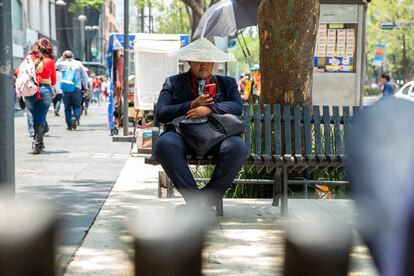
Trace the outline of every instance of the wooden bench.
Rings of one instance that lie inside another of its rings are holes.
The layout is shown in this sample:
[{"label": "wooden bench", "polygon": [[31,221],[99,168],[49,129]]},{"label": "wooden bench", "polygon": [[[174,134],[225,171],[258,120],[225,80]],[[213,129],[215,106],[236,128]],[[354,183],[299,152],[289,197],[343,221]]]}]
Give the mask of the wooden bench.
[{"label": "wooden bench", "polygon": [[[310,107],[306,106],[301,109],[299,106],[263,105],[262,110],[260,105],[254,105],[250,106],[246,104],[244,108],[243,117],[246,124],[245,131],[243,138],[251,152],[244,163],[246,169],[257,168],[259,172],[263,170],[272,175],[274,179],[235,179],[234,183],[257,184],[273,184],[273,206],[279,206],[279,198],[281,202],[281,209],[282,215],[287,215],[288,199],[288,184],[305,186],[317,184],[323,185],[338,184],[347,184],[347,181],[315,180],[301,179],[289,180],[289,176],[296,175],[309,174],[318,169],[324,171],[343,171],[345,163],[345,141],[351,126],[352,116],[358,112],[360,107],[352,107],[352,114],[350,107],[325,106],[321,107],[317,106]],[[214,165],[214,156],[205,156],[201,158],[193,156],[187,156],[188,164],[193,165]],[[161,129],[154,115],[154,122],[152,134],[152,142],[154,146],[159,138]],[[155,165],[159,164],[153,149],[151,157],[146,158],[145,163]],[[173,197],[173,184],[167,180],[167,197]],[[222,199],[217,206],[217,215],[223,215]],[[197,179],[195,181],[208,182],[208,179]]]}]

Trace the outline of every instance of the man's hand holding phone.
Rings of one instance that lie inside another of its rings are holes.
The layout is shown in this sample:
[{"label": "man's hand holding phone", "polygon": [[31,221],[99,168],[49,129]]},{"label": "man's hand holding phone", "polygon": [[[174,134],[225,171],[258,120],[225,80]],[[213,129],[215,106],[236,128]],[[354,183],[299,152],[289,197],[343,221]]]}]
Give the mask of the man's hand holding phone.
[{"label": "man's hand holding phone", "polygon": [[203,94],[191,102],[191,108],[196,108],[200,106],[206,106],[214,103],[214,99],[209,95],[207,94]]},{"label": "man's hand holding phone", "polygon": [[198,97],[194,100],[192,101],[191,105],[191,109],[198,108],[196,107],[203,106],[207,106],[214,103],[214,102],[216,95],[216,84],[212,83],[214,84],[209,84],[205,85],[204,90],[204,94]]}]

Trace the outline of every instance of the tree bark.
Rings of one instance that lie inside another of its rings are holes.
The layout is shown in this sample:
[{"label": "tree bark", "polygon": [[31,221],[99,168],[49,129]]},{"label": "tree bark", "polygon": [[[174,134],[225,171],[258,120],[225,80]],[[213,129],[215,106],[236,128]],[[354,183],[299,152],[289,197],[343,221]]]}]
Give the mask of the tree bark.
[{"label": "tree bark", "polygon": [[313,59],[316,39],[319,23],[319,17],[320,11],[319,4],[319,0],[262,0],[258,12],[258,19],[260,39],[260,49],[261,77],[262,83],[260,99],[261,104],[265,103],[270,104],[277,103],[285,105],[312,105],[312,87]]},{"label": "tree bark", "polygon": [[191,19],[190,17],[191,27],[192,32],[193,34],[198,25],[205,11],[206,7],[204,1],[205,0],[181,0],[182,2],[188,6],[191,10]]},{"label": "tree bark", "polygon": [[[189,7],[191,9],[191,13],[188,13],[189,18],[191,23],[191,29],[193,34],[195,31],[201,19],[201,18],[204,14],[207,7],[207,5],[206,0],[181,0],[186,6],[186,8],[187,12]],[[221,0],[211,0],[209,6],[209,7],[216,3],[217,3]]]}]

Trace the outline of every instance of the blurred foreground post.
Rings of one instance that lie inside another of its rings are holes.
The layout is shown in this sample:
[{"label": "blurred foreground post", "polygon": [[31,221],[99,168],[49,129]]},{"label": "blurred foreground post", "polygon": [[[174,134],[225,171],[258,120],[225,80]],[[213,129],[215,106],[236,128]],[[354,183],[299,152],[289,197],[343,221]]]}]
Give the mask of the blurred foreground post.
[{"label": "blurred foreground post", "polygon": [[204,240],[205,229],[208,221],[207,217],[193,210],[193,212],[181,212],[175,216],[173,209],[169,212],[160,210],[156,211],[140,212],[134,228],[135,244],[135,275],[144,276],[161,276],[165,275],[176,276],[184,276],[189,275],[194,276],[201,275],[201,268],[202,264],[201,257]]},{"label": "blurred foreground post", "polygon": [[414,145],[413,141],[414,133],[414,126],[412,122],[414,115],[414,102],[392,97],[386,97],[371,106],[366,108],[355,118],[346,147],[348,149],[349,177],[358,213],[358,229],[363,239],[367,243],[380,275],[393,276],[414,275],[414,187],[413,183]]},{"label": "blurred foreground post", "polygon": [[321,217],[315,215],[315,218],[305,223],[295,223],[290,226],[287,234],[284,273],[285,276],[300,276],[304,275],[311,276],[329,276],[334,275],[339,276],[344,275],[348,275],[349,256],[352,243],[352,232],[350,226],[338,220],[328,219],[321,219]]},{"label": "blurred foreground post", "polygon": [[15,189],[15,170],[14,147],[14,98],[12,86],[13,67],[12,58],[12,36],[11,32],[12,28],[11,24],[12,20],[11,9],[11,1],[4,0],[0,0],[0,55],[0,138],[0,196],[4,190],[9,194],[14,195]]},{"label": "blurred foreground post", "polygon": [[55,241],[57,225],[51,211],[42,208],[38,208],[31,204],[23,204],[5,200],[1,197],[0,214],[0,275],[16,276],[33,275],[51,276],[58,275],[55,263],[56,256],[55,251]]}]

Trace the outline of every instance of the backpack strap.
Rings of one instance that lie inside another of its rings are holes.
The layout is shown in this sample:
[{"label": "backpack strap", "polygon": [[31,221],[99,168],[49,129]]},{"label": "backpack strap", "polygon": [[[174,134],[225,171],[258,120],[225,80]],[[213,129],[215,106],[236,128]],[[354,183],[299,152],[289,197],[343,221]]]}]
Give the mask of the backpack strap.
[{"label": "backpack strap", "polygon": [[37,60],[36,58],[35,67],[35,71],[37,69],[40,64],[43,60],[43,58],[38,58]]}]

